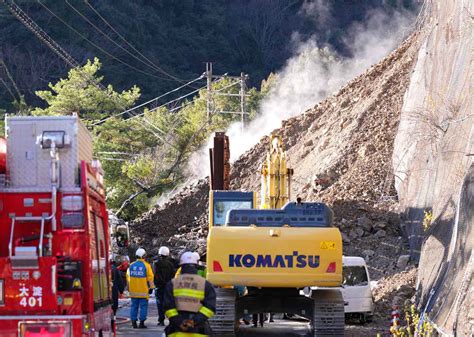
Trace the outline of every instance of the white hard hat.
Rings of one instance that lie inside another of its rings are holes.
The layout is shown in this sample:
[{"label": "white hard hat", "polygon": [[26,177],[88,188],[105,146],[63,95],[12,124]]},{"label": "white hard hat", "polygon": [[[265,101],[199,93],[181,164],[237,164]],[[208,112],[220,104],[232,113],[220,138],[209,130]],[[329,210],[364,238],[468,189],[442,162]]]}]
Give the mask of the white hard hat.
[{"label": "white hard hat", "polygon": [[193,253],[197,260],[198,262],[200,260],[200,256],[199,253],[195,252],[193,252]]},{"label": "white hard hat", "polygon": [[191,252],[186,252],[182,254],[180,258],[180,265],[187,264],[198,264],[199,259],[196,257],[195,253]]},{"label": "white hard hat", "polygon": [[141,257],[145,256],[146,252],[143,248],[139,248],[139,250],[138,248],[135,255],[138,257],[143,258]]},{"label": "white hard hat", "polygon": [[165,246],[161,246],[158,251],[159,255],[164,256],[169,256],[170,252],[169,248]]}]

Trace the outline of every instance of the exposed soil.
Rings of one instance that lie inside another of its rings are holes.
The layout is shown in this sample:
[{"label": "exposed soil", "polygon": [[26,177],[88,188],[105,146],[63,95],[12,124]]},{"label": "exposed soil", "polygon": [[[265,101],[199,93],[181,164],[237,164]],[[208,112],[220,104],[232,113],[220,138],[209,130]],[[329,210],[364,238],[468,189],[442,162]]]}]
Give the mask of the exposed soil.
[{"label": "exposed soil", "polygon": [[[399,257],[405,254],[407,243],[400,230],[396,196],[391,164],[393,145],[404,95],[408,85],[412,68],[418,47],[418,36],[414,33],[396,50],[380,62],[349,83],[334,95],[297,117],[284,121],[281,128],[274,131],[282,136],[286,147],[290,165],[295,171],[291,197],[299,196],[306,200],[324,201],[334,209],[335,223],[343,233],[344,255],[358,255],[366,258],[373,279],[379,281],[374,296],[377,303],[377,311],[372,328],[387,326],[389,309],[402,284],[413,285],[414,268],[407,272],[402,270],[411,266],[404,261],[399,261]],[[202,179],[193,185],[186,187],[165,204],[155,208],[131,224],[132,235],[153,255],[161,244],[167,244],[176,254],[185,249],[204,251],[207,233],[208,179]],[[260,183],[259,169],[267,148],[269,138],[264,136],[258,144],[243,155],[232,166],[231,189],[251,190],[258,191]]]}]

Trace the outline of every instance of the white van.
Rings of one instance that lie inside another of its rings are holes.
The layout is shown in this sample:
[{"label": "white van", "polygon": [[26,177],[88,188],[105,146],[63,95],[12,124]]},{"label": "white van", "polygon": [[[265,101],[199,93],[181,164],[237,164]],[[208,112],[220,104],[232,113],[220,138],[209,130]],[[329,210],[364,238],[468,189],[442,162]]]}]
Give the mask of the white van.
[{"label": "white van", "polygon": [[[356,318],[362,323],[364,323],[372,320],[374,309],[374,304],[370,284],[371,284],[366,262],[362,257],[348,256],[343,256],[343,281],[341,291],[345,304],[345,312],[346,318]],[[311,297],[311,290],[319,288],[317,287],[311,287],[311,289],[305,288],[301,293]]]},{"label": "white van", "polygon": [[349,256],[343,256],[343,285],[341,290],[345,304],[345,311],[346,317],[357,317],[362,324],[372,319],[374,310],[374,304],[370,284],[370,278],[365,260],[361,257]]}]

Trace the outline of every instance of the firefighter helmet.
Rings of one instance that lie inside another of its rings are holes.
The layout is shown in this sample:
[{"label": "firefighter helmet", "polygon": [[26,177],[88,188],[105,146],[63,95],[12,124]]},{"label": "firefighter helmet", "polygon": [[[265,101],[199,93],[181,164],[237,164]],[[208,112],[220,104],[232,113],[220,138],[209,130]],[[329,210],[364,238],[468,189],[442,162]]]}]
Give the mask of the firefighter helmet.
[{"label": "firefighter helmet", "polygon": [[137,249],[137,250],[135,255],[140,258],[142,258],[146,255],[146,251],[142,248],[141,248]]},{"label": "firefighter helmet", "polygon": [[186,252],[182,254],[180,260],[180,265],[189,264],[198,264],[199,259],[197,258],[195,253],[191,252]]},{"label": "firefighter helmet", "polygon": [[169,256],[170,252],[169,248],[165,246],[161,246],[159,249],[158,254],[161,256]]}]

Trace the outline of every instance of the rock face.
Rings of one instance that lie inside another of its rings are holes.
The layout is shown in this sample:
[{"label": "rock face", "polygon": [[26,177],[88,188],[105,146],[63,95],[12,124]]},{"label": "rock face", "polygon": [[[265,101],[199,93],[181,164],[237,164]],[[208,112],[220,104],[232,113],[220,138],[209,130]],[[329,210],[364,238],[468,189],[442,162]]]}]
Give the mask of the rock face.
[{"label": "rock face", "polygon": [[[423,308],[430,299],[433,309],[430,314],[437,326],[447,335],[472,336],[474,329],[474,310],[463,310],[472,307],[472,296],[465,289],[474,288],[474,279],[464,275],[472,275],[472,265],[468,259],[474,248],[473,234],[474,222],[472,215],[474,201],[468,192],[474,178],[473,154],[474,150],[474,94],[474,65],[473,61],[474,36],[472,32],[474,7],[474,1],[454,0],[450,1],[432,0],[424,3],[425,11],[421,13],[419,23],[423,25],[420,50],[416,57],[416,62],[403,105],[393,153],[393,164],[401,210],[404,214],[404,230],[410,237],[410,253],[415,261],[419,260],[419,273],[418,278],[420,293],[418,297]],[[422,224],[425,217],[425,210],[431,210],[434,221],[428,231],[424,231]],[[431,295],[432,289],[436,289],[435,295]]]}]

